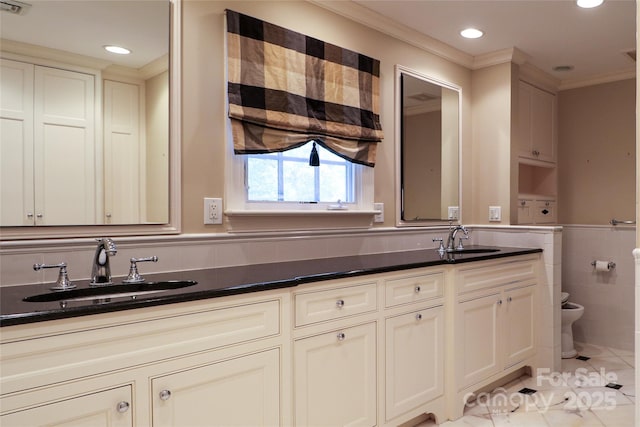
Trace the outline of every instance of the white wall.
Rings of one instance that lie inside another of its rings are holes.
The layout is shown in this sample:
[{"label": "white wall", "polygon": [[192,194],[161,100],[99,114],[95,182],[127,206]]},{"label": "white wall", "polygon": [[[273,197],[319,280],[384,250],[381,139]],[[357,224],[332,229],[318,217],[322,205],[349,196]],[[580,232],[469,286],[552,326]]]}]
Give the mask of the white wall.
[{"label": "white wall", "polygon": [[[632,252],[635,246],[635,228],[616,226],[564,226],[562,257],[563,261],[562,278],[562,291],[570,292],[570,301],[583,305],[586,311],[580,320],[575,322],[573,328],[574,340],[628,350],[634,350],[634,263]],[[609,272],[596,272],[590,263],[595,260],[613,261],[617,266]]]}]

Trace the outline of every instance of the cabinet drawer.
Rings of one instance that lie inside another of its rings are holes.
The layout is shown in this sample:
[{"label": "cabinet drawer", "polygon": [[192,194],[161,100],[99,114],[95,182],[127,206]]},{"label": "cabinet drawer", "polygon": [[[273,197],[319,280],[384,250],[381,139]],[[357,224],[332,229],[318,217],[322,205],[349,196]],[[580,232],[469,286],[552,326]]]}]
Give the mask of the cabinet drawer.
[{"label": "cabinet drawer", "polygon": [[489,288],[502,285],[512,284],[529,280],[536,278],[536,265],[534,260],[530,259],[525,260],[518,260],[494,262],[474,267],[460,268],[457,274],[456,286],[458,294]]},{"label": "cabinet drawer", "polygon": [[[131,427],[133,423],[133,396],[131,384],[107,390],[94,390],[78,395],[79,390],[82,390],[83,382],[67,385],[63,391],[57,390],[62,394],[56,395],[49,390],[50,400],[22,410],[0,415],[0,425],[7,427],[54,425],[59,426],[92,426]],[[27,403],[31,397],[27,394],[21,398]],[[3,411],[9,406],[2,401]]]},{"label": "cabinet drawer", "polygon": [[518,208],[517,212],[518,218],[518,224],[528,224],[533,223],[533,201],[522,199],[518,201]]},{"label": "cabinet drawer", "polygon": [[369,312],[377,311],[377,292],[376,281],[367,283],[340,288],[320,291],[296,294],[294,298],[295,304],[295,326],[301,326],[331,320],[342,318],[347,316]]},{"label": "cabinet drawer", "polygon": [[547,200],[538,200],[536,204],[534,212],[534,220],[536,224],[549,223],[556,223],[556,214],[555,201]]},{"label": "cabinet drawer", "polygon": [[404,304],[423,301],[443,296],[443,290],[444,276],[442,272],[429,274],[420,274],[385,280],[385,307],[391,307]]}]

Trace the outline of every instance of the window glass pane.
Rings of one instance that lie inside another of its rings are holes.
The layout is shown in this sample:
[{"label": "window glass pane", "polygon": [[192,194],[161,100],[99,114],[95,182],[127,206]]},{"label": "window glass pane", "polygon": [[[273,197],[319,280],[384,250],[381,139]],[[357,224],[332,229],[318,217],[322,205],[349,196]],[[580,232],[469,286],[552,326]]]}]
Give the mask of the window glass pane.
[{"label": "window glass pane", "polygon": [[330,151],[323,148],[321,149],[323,150],[319,150],[319,153],[321,161],[330,162],[337,162],[345,164],[350,164],[350,163],[339,156],[338,156]]},{"label": "window glass pane", "polygon": [[314,178],[315,174],[314,167],[310,167],[308,163],[289,161],[283,161],[283,201],[317,201],[315,195],[315,187]]},{"label": "window glass pane", "polygon": [[[312,148],[312,143],[308,143],[300,147],[282,152],[282,155],[286,158],[291,158],[291,157],[308,160],[310,156]],[[316,146],[317,148],[321,148],[317,145]]]},{"label": "window glass pane", "polygon": [[334,203],[338,200],[348,203],[355,201],[354,174],[354,165],[316,144],[320,159],[320,167],[313,167],[308,164],[312,146],[310,142],[303,146],[293,150],[277,153],[247,155],[246,171],[247,175],[248,189],[247,200],[257,202],[300,202],[309,201]]},{"label": "window glass pane", "polygon": [[336,202],[340,200],[344,202],[348,202],[352,201],[350,197],[347,197],[347,187],[344,182],[347,182],[346,165],[341,165],[323,164],[321,160],[320,171],[320,199],[323,201],[327,201]]},{"label": "window glass pane", "polygon": [[252,201],[274,201],[278,200],[278,162],[277,155],[267,154],[265,155],[249,156],[247,160],[247,169],[252,172],[248,174],[248,199]]}]

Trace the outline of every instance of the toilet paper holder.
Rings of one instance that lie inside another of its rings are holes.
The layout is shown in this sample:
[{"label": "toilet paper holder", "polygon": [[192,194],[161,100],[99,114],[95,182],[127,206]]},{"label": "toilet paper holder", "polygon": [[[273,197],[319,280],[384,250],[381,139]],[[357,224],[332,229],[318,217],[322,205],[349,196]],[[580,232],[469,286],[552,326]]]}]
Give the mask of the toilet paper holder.
[{"label": "toilet paper holder", "polygon": [[[607,270],[615,269],[616,265],[614,262],[610,261],[608,262],[607,263]],[[595,268],[599,263],[600,265],[604,262],[601,261],[599,262],[595,260],[591,262],[591,265]]]}]

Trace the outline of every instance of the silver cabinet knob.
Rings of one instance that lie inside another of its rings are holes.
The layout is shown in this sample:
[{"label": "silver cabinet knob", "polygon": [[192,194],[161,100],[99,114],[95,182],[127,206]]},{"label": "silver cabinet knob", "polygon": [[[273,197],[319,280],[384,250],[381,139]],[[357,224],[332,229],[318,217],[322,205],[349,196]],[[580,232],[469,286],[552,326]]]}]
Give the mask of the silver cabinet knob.
[{"label": "silver cabinet knob", "polygon": [[344,307],[345,302],[343,301],[345,300],[340,299],[336,301],[336,306],[337,308],[341,308]]},{"label": "silver cabinet knob", "polygon": [[27,217],[31,219],[32,218],[34,217],[34,214],[30,212],[28,214],[27,212]]},{"label": "silver cabinet knob", "polygon": [[40,213],[35,215],[37,216],[35,217],[39,218],[43,218],[43,214]]},{"label": "silver cabinet knob", "polygon": [[168,400],[171,396],[171,391],[166,389],[159,392],[159,398],[164,401]]},{"label": "silver cabinet knob", "polygon": [[418,321],[422,319],[422,314],[418,313],[415,316],[416,320],[418,320]]},{"label": "silver cabinet knob", "polygon": [[116,409],[118,413],[124,413],[128,411],[130,407],[130,406],[129,402],[123,401],[122,401],[117,404]]},{"label": "silver cabinet knob", "polygon": [[507,299],[508,302],[511,302],[512,301],[512,297],[510,295]]},{"label": "silver cabinet knob", "polygon": [[419,293],[421,291],[421,287],[418,285],[416,285],[414,291],[415,289],[415,293]]},{"label": "silver cabinet knob", "polygon": [[342,332],[341,332],[337,334],[337,338],[339,341],[343,341],[346,337],[346,335]]},{"label": "silver cabinet knob", "polygon": [[498,305],[502,305],[503,302],[502,299],[498,300],[497,303]]}]

